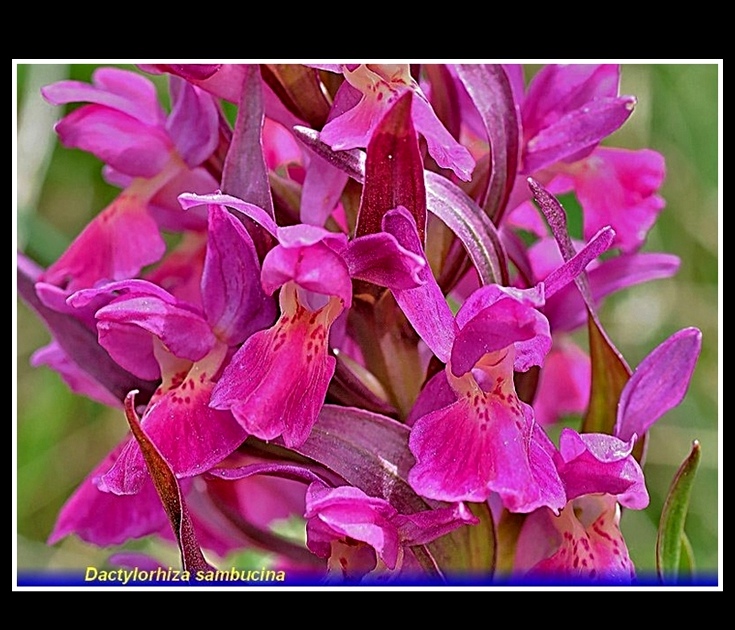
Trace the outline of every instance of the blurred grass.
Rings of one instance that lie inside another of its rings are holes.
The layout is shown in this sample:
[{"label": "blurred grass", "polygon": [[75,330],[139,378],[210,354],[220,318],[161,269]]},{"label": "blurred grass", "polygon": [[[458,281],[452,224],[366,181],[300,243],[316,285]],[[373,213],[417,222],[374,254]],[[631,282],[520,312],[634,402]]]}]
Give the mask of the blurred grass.
[{"label": "blurred grass", "polygon": [[[721,434],[719,430],[719,303],[718,138],[718,66],[714,64],[658,65],[632,64],[623,66],[622,93],[637,95],[639,104],[629,122],[605,143],[634,149],[648,147],[661,152],[667,159],[667,177],[662,193],[668,204],[646,243],[646,250],[675,253],[683,262],[677,277],[634,287],[607,300],[601,317],[610,335],[632,367],[665,338],[683,327],[696,326],[704,332],[702,353],[685,402],[660,420],[652,430],[645,472],[652,505],[643,512],[625,511],[622,524],[632,557],[640,573],[647,574],[655,569],[655,535],[662,504],[676,469],[689,452],[693,438],[702,444],[702,462],[696,481],[686,527],[700,572],[715,573],[720,567],[719,459]],[[44,367],[33,370],[29,365],[30,354],[50,340],[45,328],[23,304],[17,301],[14,428],[17,450],[16,470],[17,566],[21,568],[50,568],[103,566],[109,553],[69,537],[54,547],[44,545],[61,506],[87,473],[126,432],[122,414],[71,394],[56,374]],[[67,77],[88,82],[95,65],[17,66],[17,100],[19,129],[33,132],[19,139],[16,220],[17,247],[43,265],[53,262],[90,219],[118,193],[101,179],[99,161],[91,155],[58,146],[50,122],[64,113],[42,101],[37,87]]]}]

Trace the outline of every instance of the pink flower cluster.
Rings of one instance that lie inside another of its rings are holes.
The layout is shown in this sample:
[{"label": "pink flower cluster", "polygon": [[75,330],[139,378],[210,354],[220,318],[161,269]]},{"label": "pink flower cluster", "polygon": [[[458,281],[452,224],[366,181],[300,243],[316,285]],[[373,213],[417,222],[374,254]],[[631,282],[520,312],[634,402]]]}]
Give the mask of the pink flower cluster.
[{"label": "pink flower cluster", "polygon": [[[95,154],[120,192],[47,270],[19,255],[20,293],[48,325],[53,340],[32,359],[57,370],[73,391],[121,409],[132,430],[66,502],[48,542],[53,544],[70,534],[103,547],[150,535],[178,542],[184,566],[214,565],[234,549],[257,548],[274,554],[277,563],[316,580],[391,583],[406,580],[448,581],[469,576],[484,583],[543,580],[632,583],[636,573],[619,526],[621,508],[647,508],[642,442],[651,424],[683,399],[700,349],[702,335],[693,327],[674,333],[632,371],[616,350],[596,314],[601,299],[630,285],[675,274],[679,261],[669,254],[640,251],[663,206],[664,159],[652,150],[629,151],[599,145],[631,116],[637,100],[619,93],[620,68],[614,65],[546,65],[526,85],[522,66],[402,64],[141,65],[141,74],[107,67],[96,72],[91,85],[65,80],[42,89],[44,98],[55,105],[83,102],[56,126],[61,143]],[[603,411],[590,402],[596,372],[622,369],[626,381]],[[611,357],[594,362],[569,333],[587,324]],[[571,239],[557,195],[574,195],[583,212],[582,233]],[[170,110],[164,110],[146,73],[165,74],[170,87]],[[303,542],[280,536],[273,524],[286,517],[303,523]],[[585,418],[578,430],[563,428],[555,444],[546,431],[571,413]],[[513,513],[515,531],[500,537],[497,526]]]}]

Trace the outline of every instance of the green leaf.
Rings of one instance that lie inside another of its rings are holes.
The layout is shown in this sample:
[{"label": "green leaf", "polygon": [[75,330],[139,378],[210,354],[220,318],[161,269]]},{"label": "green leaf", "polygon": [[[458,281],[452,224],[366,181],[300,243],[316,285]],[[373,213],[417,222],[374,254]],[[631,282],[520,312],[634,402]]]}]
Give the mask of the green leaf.
[{"label": "green leaf", "polygon": [[682,532],[681,545],[681,555],[679,567],[680,575],[688,575],[691,579],[694,575],[695,567],[695,561],[693,548],[689,539],[685,532]]},{"label": "green leaf", "polygon": [[667,584],[677,583],[682,562],[682,550],[684,556],[683,560],[685,565],[693,566],[691,555],[691,547],[685,539],[684,528],[693,484],[701,455],[701,450],[699,442],[695,440],[692,445],[692,450],[679,469],[673,480],[663,507],[658,533],[656,551],[657,572],[661,581]]}]

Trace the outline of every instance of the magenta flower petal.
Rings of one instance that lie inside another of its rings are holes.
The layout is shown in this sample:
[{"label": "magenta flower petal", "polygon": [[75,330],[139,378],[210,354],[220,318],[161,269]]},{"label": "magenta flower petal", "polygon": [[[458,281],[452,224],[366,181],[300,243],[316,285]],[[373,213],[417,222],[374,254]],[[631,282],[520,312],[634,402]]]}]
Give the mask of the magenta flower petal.
[{"label": "magenta flower petal", "polygon": [[328,354],[327,341],[331,325],[342,310],[340,300],[333,298],[318,311],[310,311],[298,302],[296,285],[289,283],[281,291],[281,317],[271,329],[254,333],[240,348],[224,371],[213,392],[210,405],[216,409],[229,409],[248,433],[269,441],[281,435],[288,447],[299,445],[306,440],[323,404],[329,382],[335,370],[335,359]]},{"label": "magenta flower petal", "polygon": [[417,419],[429,413],[450,405],[455,402],[457,397],[447,378],[446,372],[442,370],[435,375],[424,385],[419,394],[414,405],[411,409],[406,419],[406,424],[412,427]]},{"label": "magenta flower petal", "polygon": [[[335,108],[339,108],[338,116],[330,113],[330,119],[320,133],[320,138],[335,150],[342,150],[360,147],[367,147],[378,124],[396,100],[406,92],[413,81],[407,71],[408,67],[401,65],[384,68],[359,64],[353,67],[343,66],[342,70],[346,80],[335,98]],[[348,109],[346,108],[356,97],[360,97],[356,104]],[[396,77],[385,76],[391,70],[396,70]]]},{"label": "magenta flower petal", "polygon": [[98,478],[108,470],[117,457],[123,444],[114,450],[92,471],[62,508],[47,543],[52,544],[73,533],[87,542],[101,546],[121,544],[131,539],[170,530],[167,518],[152,482],[149,477],[136,496],[121,496],[101,491],[97,485]]},{"label": "magenta flower petal", "polygon": [[[591,102],[583,108],[565,115],[550,126],[543,129],[526,143],[523,158],[523,173],[535,173],[560,161],[575,161],[587,154],[602,140],[621,127],[631,114],[636,104],[635,97],[621,97],[599,99]],[[601,224],[593,232],[600,230]]]},{"label": "magenta flower petal", "polygon": [[144,280],[127,280],[103,285],[98,288],[78,291],[68,298],[67,303],[83,314],[94,306],[99,342],[118,363],[141,378],[157,379],[160,373],[154,351],[155,337],[175,356],[193,361],[203,358],[214,346],[217,340],[200,312],[189,304],[179,301],[162,288]]},{"label": "magenta flower petal", "polygon": [[155,85],[141,74],[115,68],[98,68],[92,75],[92,85],[76,81],[61,81],[45,87],[41,91],[45,99],[54,105],[59,105],[76,102],[86,102],[98,104],[124,113],[150,126],[161,125],[165,119],[165,113],[159,103]]},{"label": "magenta flower petal", "polygon": [[410,438],[410,449],[418,461],[409,474],[409,482],[416,492],[429,498],[450,501],[485,501],[490,493],[486,482],[492,473],[492,456],[488,451],[489,444],[485,440],[480,428],[481,422],[472,411],[473,406],[461,399],[448,406],[419,418],[413,426]]},{"label": "magenta flower petal", "polygon": [[[204,360],[194,364],[191,369],[178,372],[155,394],[142,419],[142,425],[149,438],[156,446],[166,460],[177,477],[191,477],[209,470],[237,448],[247,438],[247,434],[230,413],[210,408],[209,403],[214,385],[213,378],[222,359],[224,347]],[[127,444],[113,466],[101,479],[103,488],[116,494],[133,494],[139,492],[148,476],[146,464],[137,442],[132,441]]]},{"label": "magenta flower petal", "polygon": [[507,226],[519,229],[524,230],[542,239],[548,235],[549,229],[542,215],[531,201],[520,201],[528,197],[528,186],[524,178],[520,176],[516,178],[513,190],[513,196],[509,202],[509,209],[504,216],[504,221]]},{"label": "magenta flower petal", "polygon": [[[97,310],[108,303],[111,299],[107,292],[99,296],[96,289],[83,290],[70,294],[67,290],[45,282],[36,282],[33,286],[35,294],[42,305],[58,313],[70,315],[79,322],[91,330],[96,330],[96,323],[95,314]],[[81,294],[85,295],[88,291],[92,293],[87,299],[83,299],[81,304],[76,303],[75,298]]]},{"label": "magenta flower petal", "polygon": [[632,509],[643,509],[649,504],[649,497],[646,489],[642,470],[632,455],[635,439],[625,442],[611,435],[587,433],[580,434],[566,427],[560,435],[560,442],[557,460],[557,468],[565,486],[568,500],[572,500],[582,495],[602,493],[616,496],[618,503]]},{"label": "magenta flower petal", "polygon": [[[155,390],[156,381],[143,381],[121,368],[98,343],[93,311],[78,316],[75,310],[64,301],[65,292],[51,285],[34,281],[42,271],[20,253],[18,260],[17,279],[19,295],[36,312],[51,333],[53,341],[58,345],[66,356],[66,360],[71,361],[75,367],[68,369],[84,371],[91,379],[113,395],[117,400],[122,401],[131,389],[139,389],[146,398]],[[50,299],[49,306],[45,301],[46,297]]]},{"label": "magenta flower petal", "polygon": [[412,118],[416,129],[426,140],[429,153],[439,166],[453,170],[457,177],[465,181],[469,181],[475,166],[475,161],[468,149],[459,143],[447,130],[441,122],[423,94],[418,93],[412,104]]},{"label": "magenta flower petal", "polygon": [[426,544],[464,524],[476,524],[480,521],[462,504],[453,505],[406,515],[400,513],[385,499],[370,496],[356,487],[345,486],[329,488],[319,481],[310,485],[306,495],[307,545],[319,556],[329,558],[329,565],[346,577],[360,577],[373,569],[376,563],[364,547],[371,547],[388,569],[395,570],[403,563],[404,549],[409,546]]},{"label": "magenta flower petal", "polygon": [[307,543],[314,552],[323,557],[329,557],[332,551],[331,540],[350,539],[364,543],[373,548],[389,569],[395,569],[397,563],[400,546],[400,539],[397,527],[389,521],[398,513],[386,500],[375,497],[370,497],[357,488],[346,486],[331,489],[319,483],[313,483],[307,491],[305,519],[308,518],[307,531]]},{"label": "magenta flower petal", "polygon": [[609,249],[615,236],[614,230],[609,227],[604,227],[596,234],[577,253],[551,272],[544,280],[545,294],[547,298],[552,296],[565,287],[570,285],[585,269],[594,259]]},{"label": "magenta flower petal", "polygon": [[217,204],[230,207],[235,209],[249,218],[255,221],[270,233],[271,235],[276,236],[278,231],[278,227],[275,222],[268,214],[265,210],[253,204],[248,203],[230,195],[220,193],[204,194],[182,193],[178,198],[181,205],[185,210],[202,205],[209,204]]},{"label": "magenta flower petal", "polygon": [[[526,371],[535,365],[542,365],[545,357],[551,346],[551,339],[548,322],[537,309],[544,304],[543,287],[536,286],[530,289],[518,289],[496,285],[486,285],[473,292],[467,299],[457,313],[456,322],[461,331],[473,321],[477,320],[464,336],[464,344],[471,356],[480,356],[477,349],[473,349],[471,343],[472,333],[476,330],[478,335],[483,328],[490,337],[495,335],[491,327],[482,323],[487,321],[486,316],[480,314],[500,302],[504,303],[495,312],[499,315],[505,312],[506,329],[504,333],[499,331],[501,335],[517,336],[513,343],[515,350],[515,370]],[[453,365],[453,369],[459,374],[460,367],[466,371],[468,363],[458,350],[456,357],[459,362],[457,366]],[[520,317],[518,331],[513,332],[513,321],[507,317],[513,313]],[[499,339],[492,343],[497,346]]]},{"label": "magenta flower petal", "polygon": [[503,286],[496,284],[489,284],[480,287],[471,293],[466,299],[458,311],[456,317],[457,325],[462,328],[486,308],[501,300],[511,298],[530,308],[542,308],[545,302],[544,294],[542,288],[535,286],[529,289],[519,289],[515,287]]},{"label": "magenta flower petal", "polygon": [[686,394],[701,348],[702,333],[697,328],[686,328],[674,334],[656,348],[640,363],[623,389],[618,407],[617,421],[615,427],[615,435],[627,441],[634,434],[641,436],[665,413],[680,403]]},{"label": "magenta flower petal", "polygon": [[[197,167],[192,169],[182,169],[157,191],[150,199],[148,203],[149,212],[161,229],[174,232],[190,231],[205,232],[207,227],[207,213],[205,208],[193,210],[189,212],[182,212],[180,204],[177,197],[182,190],[204,193],[217,188],[219,182],[203,167]],[[110,172],[105,168],[105,173]]]},{"label": "magenta flower petal", "polygon": [[523,172],[530,174],[560,161],[573,162],[587,156],[600,141],[621,126],[630,114],[635,104],[635,99],[631,97],[618,97],[620,70],[618,65],[546,65],[534,78],[522,103],[522,124],[524,132],[524,147]]},{"label": "magenta flower petal", "polygon": [[[541,357],[541,361],[550,346],[550,334],[547,322],[541,313],[510,297],[503,298],[483,309],[462,327],[457,335],[452,348],[451,363],[453,374],[459,377],[473,368],[485,354],[502,350],[514,344],[525,345],[528,356]],[[535,344],[528,343],[536,337],[540,337]]]},{"label": "magenta flower petal", "polygon": [[189,167],[193,167],[203,163],[214,152],[219,142],[219,116],[217,107],[211,95],[195,87],[184,81],[173,77],[171,83],[172,111],[166,122],[166,129],[179,154]]},{"label": "magenta flower petal", "polygon": [[515,568],[520,574],[563,582],[606,583],[630,584],[635,577],[635,571],[619,526],[620,509],[611,495],[596,495],[578,499],[566,507],[557,518],[549,510],[538,510],[527,517],[517,542]]},{"label": "magenta flower petal", "polygon": [[252,239],[241,223],[221,206],[210,203],[207,250],[201,282],[203,307],[208,321],[216,335],[231,346],[239,345],[253,333],[273,323],[276,315],[275,301],[264,293],[260,280],[260,266]]},{"label": "magenta flower petal", "polygon": [[325,159],[317,155],[312,155],[307,168],[302,190],[300,212],[300,218],[303,223],[318,226],[323,226],[336,207],[348,179],[348,175],[332,165]]},{"label": "magenta flower petal", "polygon": [[605,226],[612,226],[617,233],[615,245],[627,252],[639,249],[665,204],[663,198],[657,194],[665,177],[665,164],[663,156],[652,150],[634,151],[601,147],[597,149],[587,158],[573,167],[570,174],[573,180],[576,193],[584,211],[584,234],[586,239]]},{"label": "magenta flower petal", "polygon": [[[599,304],[604,297],[627,287],[653,280],[671,277],[677,272],[680,266],[679,258],[669,254],[636,252],[621,255],[598,262],[587,270],[587,276],[594,301]],[[571,331],[585,324],[587,319],[587,312],[583,299],[575,285],[566,285],[552,296],[548,296],[544,311],[554,331]],[[547,239],[538,243],[531,251],[532,264],[534,268],[543,268],[542,256],[548,256],[547,260],[558,257],[560,263],[561,257],[557,246],[553,239]]]},{"label": "magenta flower petal", "polygon": [[156,89],[150,81],[134,73],[106,68],[95,73],[92,87],[69,81],[45,89],[46,97],[56,103],[87,100],[91,103],[74,110],[57,124],[56,129],[63,144],[91,152],[105,162],[105,172],[111,181],[126,186],[126,190],[88,226],[44,276],[44,280],[72,290],[92,286],[100,280],[115,280],[137,276],[142,268],[158,261],[165,251],[166,245],[158,231],[157,218],[167,230],[200,229],[204,226],[200,216],[169,213],[171,186],[197,190],[206,178],[202,170],[194,174],[187,166],[194,168],[206,160],[219,143],[219,115],[211,96],[181,82],[173,89],[173,113],[168,119],[158,103]]},{"label": "magenta flower petal", "polygon": [[623,255],[603,261],[589,272],[588,276],[593,296],[597,299],[627,287],[657,279],[669,278],[675,275],[680,267],[680,260],[677,256],[665,253],[641,252],[639,253]]},{"label": "magenta flower petal", "polygon": [[320,139],[337,151],[361,147],[367,147],[372,133],[388,109],[376,108],[368,99],[362,99],[354,107],[328,122],[320,132]]},{"label": "magenta flower petal", "polygon": [[30,364],[35,367],[45,365],[56,371],[73,392],[87,397],[109,406],[120,407],[120,400],[100,384],[87,372],[78,366],[54,340],[48,345],[35,351],[30,358]]},{"label": "magenta flower petal", "polygon": [[223,69],[224,64],[137,64],[140,69],[153,74],[159,74],[168,72],[192,82],[199,81],[204,81],[210,78]]},{"label": "magenta flower petal", "polygon": [[42,274],[40,280],[65,287],[70,291],[89,287],[101,280],[118,280],[135,277],[143,267],[159,260],[165,252],[165,244],[154,221],[148,213],[144,202],[132,195],[123,193],[95,218],[76,238],[62,256]]},{"label": "magenta flower petal", "polygon": [[462,503],[456,503],[449,506],[406,515],[400,513],[394,517],[393,521],[399,529],[401,537],[405,544],[414,545],[426,544],[466,524],[475,525],[481,521]]},{"label": "magenta flower petal", "polygon": [[236,461],[245,463],[235,468],[216,467],[205,475],[208,493],[233,506],[249,523],[266,530],[275,520],[304,515],[306,485],[321,478],[307,467],[270,460],[258,459],[238,452]]},{"label": "magenta flower petal", "polygon": [[[245,85],[249,71],[248,64],[231,64],[142,64],[141,68],[149,72],[156,74],[167,72],[181,77],[215,96],[236,104],[240,103],[243,89]],[[295,125],[304,123],[286,107],[266,82],[262,82],[263,99],[268,117],[280,123],[285,127],[290,129]]]},{"label": "magenta flower petal", "polygon": [[161,171],[169,160],[173,145],[165,132],[160,128],[146,125],[126,114],[95,105],[86,105],[74,111],[58,122],[55,129],[64,146],[88,151],[117,170],[134,177],[153,177]]},{"label": "magenta flower petal", "polygon": [[320,139],[335,150],[342,150],[360,147],[367,147],[375,129],[392,104],[408,91],[412,91],[414,95],[411,116],[416,130],[425,137],[430,154],[440,166],[452,169],[462,180],[469,181],[475,162],[468,150],[458,142],[446,129],[436,115],[419,86],[411,76],[407,64],[384,65],[362,64],[352,70],[343,68],[346,80],[361,92],[362,98],[355,106],[330,120],[321,131]]},{"label": "magenta flower petal", "polygon": [[345,261],[353,278],[364,280],[375,284],[393,289],[406,290],[423,285],[425,281],[421,277],[421,272],[427,264],[424,258],[406,249],[400,245],[394,236],[385,232],[364,235],[351,241],[345,254]]},{"label": "magenta flower petal", "polygon": [[297,224],[278,228],[277,233],[278,240],[281,245],[288,248],[303,247],[314,245],[322,243],[333,249],[336,253],[343,254],[347,246],[347,236],[344,234],[331,232],[321,227],[303,224]]},{"label": "magenta flower petal", "polygon": [[459,398],[453,404],[419,418],[413,426],[408,446],[418,461],[409,474],[409,483],[420,494],[429,498],[447,501],[485,501],[492,492],[497,492],[508,509],[517,512],[529,512],[543,505],[558,511],[566,502],[564,491],[551,458],[550,444],[535,433],[531,408],[516,399],[511,378],[499,382],[496,389],[489,393],[482,391],[473,377],[468,374],[456,380]]},{"label": "magenta flower petal", "polygon": [[262,270],[262,284],[266,293],[272,294],[276,289],[289,282],[294,282],[303,289],[328,296],[337,296],[346,307],[352,303],[352,285],[349,271],[342,256],[323,243],[317,243],[312,245],[300,247],[290,247],[276,246],[264,258]]},{"label": "magenta flower petal", "polygon": [[[266,169],[277,172],[300,173],[309,167],[305,164],[307,154],[302,144],[298,142],[292,132],[271,119],[267,117],[263,120],[263,125],[260,133],[263,157]],[[308,162],[310,166],[311,160],[317,154],[308,154],[309,158]]]},{"label": "magenta flower petal", "polygon": [[197,362],[211,351],[217,341],[209,326],[202,316],[171,298],[167,300],[151,295],[138,295],[114,300],[96,312],[99,342],[121,366],[142,378],[153,378],[148,374],[137,374],[142,369],[135,364],[153,356],[153,337],[158,338],[172,354],[178,357]]},{"label": "magenta flower petal", "polygon": [[418,275],[423,285],[409,289],[393,289],[394,297],[417,332],[438,358],[444,362],[448,361],[451,354],[451,348],[456,332],[456,326],[453,315],[425,257],[422,245],[414,219],[405,208],[400,207],[385,214],[383,221],[383,230],[395,237],[400,246],[424,260],[425,265]]},{"label": "magenta flower petal", "polygon": [[620,79],[620,69],[618,65],[571,64],[565,65],[549,64],[540,69],[530,84],[522,107],[523,127],[527,139],[534,137],[543,129],[553,124],[566,114],[580,109],[596,98],[617,97]]},{"label": "magenta flower petal", "polygon": [[[90,310],[94,313],[104,306],[121,297],[128,297],[149,296],[168,303],[172,303],[176,301],[167,290],[146,280],[136,279],[129,279],[115,282],[99,283],[94,288],[84,289],[75,292],[66,299],[67,306],[74,308],[74,312],[83,314]],[[53,293],[44,286],[44,295],[50,298]]]}]

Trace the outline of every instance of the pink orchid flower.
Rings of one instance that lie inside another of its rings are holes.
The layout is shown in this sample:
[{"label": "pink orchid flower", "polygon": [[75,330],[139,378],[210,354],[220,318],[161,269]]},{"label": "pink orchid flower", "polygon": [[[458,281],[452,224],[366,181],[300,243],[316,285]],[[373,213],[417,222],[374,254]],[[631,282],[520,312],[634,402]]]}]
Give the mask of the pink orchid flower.
[{"label": "pink orchid flower", "polygon": [[468,150],[454,139],[439,120],[417,82],[411,76],[408,64],[361,64],[356,66],[344,65],[342,71],[346,80],[335,98],[335,108],[342,106],[342,101],[354,101],[360,96],[355,104],[330,120],[321,131],[319,138],[336,150],[341,150],[367,146],[375,128],[394,102],[407,91],[412,91],[415,97],[412,101],[412,117],[415,128],[426,139],[429,153],[441,167],[450,168],[462,180],[469,181],[475,162]]},{"label": "pink orchid flower", "polygon": [[92,286],[99,280],[119,280],[136,276],[144,266],[157,262],[166,251],[158,226],[204,229],[207,217],[188,217],[180,211],[172,217],[169,204],[171,186],[178,193],[184,185],[190,190],[211,190],[217,183],[201,165],[216,148],[218,141],[218,111],[211,96],[178,79],[172,85],[173,110],[167,117],[159,103],[154,85],[147,79],[129,71],[107,68],[95,71],[92,85],[74,81],[63,81],[44,88],[43,93],[48,102],[57,105],[80,101],[90,103],[71,112],[57,124],[56,129],[63,144],[91,152],[106,163],[108,177],[126,189],[87,226],[58,260],[43,273],[43,280],[71,291]]}]

